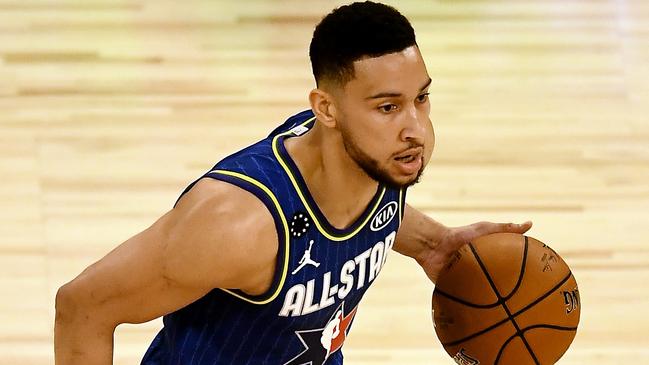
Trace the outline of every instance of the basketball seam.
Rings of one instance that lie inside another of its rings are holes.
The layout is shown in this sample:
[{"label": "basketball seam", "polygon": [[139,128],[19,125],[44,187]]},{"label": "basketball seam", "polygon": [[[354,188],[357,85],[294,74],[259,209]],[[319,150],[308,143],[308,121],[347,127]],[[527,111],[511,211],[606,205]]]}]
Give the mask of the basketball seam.
[{"label": "basketball seam", "polygon": [[472,339],[492,330],[509,321],[509,317],[504,319],[484,329],[464,338],[451,342],[441,343],[445,346],[454,346]]},{"label": "basketball seam", "polygon": [[512,315],[515,317],[521,314],[545,299],[546,298],[553,293],[567,281],[572,277],[572,273],[570,270],[568,274],[556,285],[548,291],[531,303],[524,307]]},{"label": "basketball seam", "polygon": [[[475,304],[453,296],[443,291],[436,288],[436,292],[440,295],[445,297],[448,299],[472,308],[487,309],[493,308],[499,305],[499,300],[491,304],[483,305]],[[520,286],[525,272],[526,263],[528,255],[528,237],[524,235],[525,242],[521,267],[517,283],[508,296],[503,299],[508,300],[516,293]],[[474,338],[492,330],[509,321],[508,317],[484,329],[464,338],[449,343],[445,343],[442,345],[448,346],[455,345]]]},{"label": "basketball seam", "polygon": [[528,251],[528,237],[524,235],[524,240],[525,240],[523,256],[522,261],[521,268],[519,272],[519,276],[517,282],[515,286],[510,293],[510,294],[503,298],[504,302],[510,299],[517,291],[522,283],[522,279],[523,279],[525,273],[525,269],[527,261]]},{"label": "basketball seam", "polygon": [[[552,325],[542,324],[535,325],[529,326],[521,330],[523,334],[528,331],[533,329],[540,328],[546,328],[563,331],[576,331],[577,327],[568,327]],[[495,360],[494,365],[498,365],[503,352],[509,342],[510,342],[519,335],[515,334],[509,337],[500,349]]]},{"label": "basketball seam", "polygon": [[[501,303],[499,301],[489,304],[476,304],[462,299],[449,294],[440,289],[436,288],[436,292],[440,295],[445,297],[450,300],[464,305],[469,307],[483,309],[487,309],[495,307]],[[519,276],[517,282],[511,292],[507,296],[502,299],[506,301],[509,299],[516,293],[520,286],[525,272],[526,263],[528,254],[528,237],[524,235],[525,242],[522,260],[521,268],[519,272]]]},{"label": "basketball seam", "polygon": [[[513,314],[512,317],[516,317],[525,312],[535,305],[542,301],[554,292],[567,281],[572,277],[572,273],[570,271],[567,276],[562,279],[557,285],[528,305]],[[453,346],[472,339],[489,331],[505,323],[511,319],[506,318],[482,330],[468,336],[455,341],[442,343],[445,346]]]},{"label": "basketball seam", "polygon": [[[532,357],[536,365],[541,365],[532,350],[530,345],[524,337],[519,327],[502,297],[499,292],[489,273],[474,247],[473,243],[470,243],[469,246],[472,252],[481,268],[489,283],[492,289],[498,298],[509,319],[514,326],[517,332],[516,333],[522,340],[526,348]],[[527,246],[528,242],[526,240],[525,245]]]},{"label": "basketball seam", "polygon": [[487,309],[495,307],[499,305],[498,301],[494,303],[481,305],[483,304],[478,304],[472,303],[451,295],[441,290],[437,289],[436,290],[437,294],[438,294],[450,300],[464,305],[470,307],[483,309]]},{"label": "basketball seam", "polygon": [[503,344],[500,349],[494,362],[494,365],[498,365],[503,352],[504,352],[504,350],[509,343],[510,342],[519,336],[518,333],[516,333],[508,338]]}]

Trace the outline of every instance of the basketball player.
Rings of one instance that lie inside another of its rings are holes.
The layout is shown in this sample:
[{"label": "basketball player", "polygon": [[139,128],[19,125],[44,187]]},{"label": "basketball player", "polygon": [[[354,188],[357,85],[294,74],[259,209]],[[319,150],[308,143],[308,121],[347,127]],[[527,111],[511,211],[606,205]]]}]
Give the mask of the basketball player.
[{"label": "basketball player", "polygon": [[342,364],[342,347],[363,294],[377,277],[391,249],[413,258],[433,282],[452,252],[478,236],[495,232],[526,232],[532,224],[501,224],[482,222],[463,227],[447,228],[405,203],[406,188],[417,182],[433,151],[434,136],[429,114],[428,89],[431,82],[409,21],[393,8],[366,1],[340,7],[325,17],[315,29],[309,52],[317,87],[309,95],[311,109],[294,115],[259,142],[225,158],[185,190],[174,207],[149,228],[131,238],[58,290],[56,302],[55,350],[57,365],[112,363],[113,332],[120,323],[142,323],[164,315],[164,326],[147,350],[141,364],[291,364]]}]

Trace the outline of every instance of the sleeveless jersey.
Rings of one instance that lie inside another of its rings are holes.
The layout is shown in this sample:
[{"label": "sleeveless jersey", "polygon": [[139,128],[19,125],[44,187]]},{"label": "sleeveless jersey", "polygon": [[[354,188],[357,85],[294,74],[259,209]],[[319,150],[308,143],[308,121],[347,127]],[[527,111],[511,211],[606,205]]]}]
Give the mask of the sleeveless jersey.
[{"label": "sleeveless jersey", "polygon": [[[263,140],[223,159],[203,176],[231,183],[253,194],[264,203],[274,220],[279,242],[276,269],[271,287],[264,295],[250,296],[239,290],[215,289],[197,301],[163,318],[164,327],[155,338],[141,362],[145,365],[175,364],[192,365],[206,364],[241,365],[249,364],[298,365],[343,364],[341,348],[348,334],[362,296],[379,273],[393,244],[404,212],[405,189],[395,189],[379,184],[376,193],[360,217],[346,229],[338,229],[329,224],[312,197],[298,169],[284,147],[284,139],[305,134],[316,123],[312,111],[304,111],[290,118]],[[198,179],[183,191],[183,195],[191,189]]]}]

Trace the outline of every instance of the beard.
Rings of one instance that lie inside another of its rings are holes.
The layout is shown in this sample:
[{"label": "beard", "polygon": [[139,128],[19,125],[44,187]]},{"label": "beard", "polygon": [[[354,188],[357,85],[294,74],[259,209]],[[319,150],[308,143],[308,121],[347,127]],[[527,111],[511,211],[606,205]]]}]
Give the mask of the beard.
[{"label": "beard", "polygon": [[[381,167],[379,162],[360,149],[351,136],[343,131],[341,131],[344,147],[347,153],[362,170],[371,178],[376,181],[394,189],[406,188],[418,183],[425,167],[423,161],[420,168],[415,177],[405,182],[401,182],[394,179],[386,169]],[[417,145],[413,145],[408,148],[418,147]]]}]

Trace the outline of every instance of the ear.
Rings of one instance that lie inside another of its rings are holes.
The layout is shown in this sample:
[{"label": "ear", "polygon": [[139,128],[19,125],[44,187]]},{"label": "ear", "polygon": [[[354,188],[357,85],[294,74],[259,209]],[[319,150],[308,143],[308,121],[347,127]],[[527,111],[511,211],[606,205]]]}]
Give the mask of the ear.
[{"label": "ear", "polygon": [[336,127],[336,109],[333,97],[331,94],[321,89],[313,89],[309,94],[309,99],[311,106],[311,108],[315,115],[318,122],[327,127],[332,128]]}]

